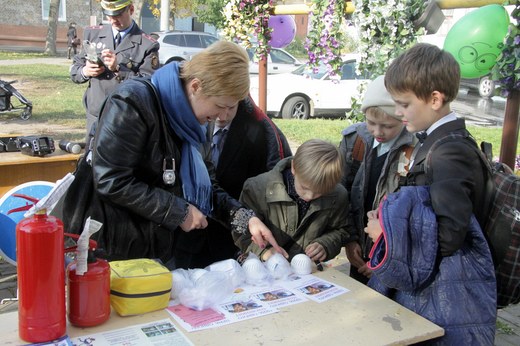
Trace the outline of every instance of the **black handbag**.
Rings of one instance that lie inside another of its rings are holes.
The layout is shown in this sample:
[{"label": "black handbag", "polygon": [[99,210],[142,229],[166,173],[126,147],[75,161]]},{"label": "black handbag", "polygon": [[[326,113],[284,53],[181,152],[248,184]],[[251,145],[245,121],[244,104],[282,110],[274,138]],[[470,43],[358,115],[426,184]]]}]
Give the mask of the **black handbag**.
[{"label": "black handbag", "polygon": [[64,229],[66,233],[80,234],[83,229],[85,220],[88,216],[97,221],[104,223],[105,217],[99,198],[95,190],[94,185],[92,168],[87,160],[86,153],[79,158],[74,174],[75,178],[67,191],[54,208],[51,214],[61,219],[64,224]]}]

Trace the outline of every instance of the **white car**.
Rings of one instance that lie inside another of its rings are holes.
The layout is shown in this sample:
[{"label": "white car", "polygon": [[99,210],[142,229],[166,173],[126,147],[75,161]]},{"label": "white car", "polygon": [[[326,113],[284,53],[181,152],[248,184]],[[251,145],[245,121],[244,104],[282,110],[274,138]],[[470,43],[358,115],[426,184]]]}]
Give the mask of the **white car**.
[{"label": "white car", "polygon": [[[351,108],[351,97],[356,95],[358,85],[367,81],[368,77],[362,77],[356,74],[356,62],[360,56],[353,54],[344,56],[340,75],[332,78],[326,70],[325,66],[321,65],[316,73],[306,65],[302,65],[291,73],[268,75],[267,82],[267,113],[276,117],[305,119],[319,115],[335,115],[344,116],[346,111]],[[258,76],[251,76],[251,83],[250,92],[255,102],[259,105],[259,85]]]},{"label": "white car", "polygon": [[201,51],[213,43],[219,40],[219,38],[209,33],[192,31],[165,31],[160,32],[154,32],[149,34],[160,43],[159,53],[159,63],[162,65],[175,61],[191,60],[192,56]]},{"label": "white car", "polygon": [[[269,74],[288,73],[294,71],[298,67],[302,65],[303,63],[286,51],[282,49],[278,48],[271,48],[267,61],[267,73]],[[246,49],[250,59],[250,74],[259,74],[259,63],[258,58],[254,56],[254,48],[248,48]]]}]

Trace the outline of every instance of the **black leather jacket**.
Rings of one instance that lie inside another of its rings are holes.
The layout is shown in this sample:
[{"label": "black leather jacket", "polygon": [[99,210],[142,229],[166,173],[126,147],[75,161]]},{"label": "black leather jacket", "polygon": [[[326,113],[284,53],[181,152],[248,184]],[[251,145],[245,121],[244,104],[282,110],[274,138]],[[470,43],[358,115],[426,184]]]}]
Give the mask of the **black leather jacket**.
[{"label": "black leather jacket", "polygon": [[[109,259],[146,257],[151,258],[159,258],[165,262],[172,258],[173,251],[174,231],[182,222],[187,212],[187,203],[183,198],[179,170],[181,158],[181,141],[171,129],[161,112],[161,108],[150,84],[146,83],[141,79],[134,79],[122,84],[114,93],[109,96],[104,104],[94,140],[92,162],[95,189],[100,198],[104,216],[104,226],[97,237],[101,247],[108,251]],[[241,205],[228,195],[214,183],[214,215],[223,222],[228,223],[230,214]],[[171,157],[175,162],[176,181],[172,187],[163,183],[163,167],[165,159],[169,169],[171,165]],[[213,166],[209,163],[208,171],[215,183]]]}]

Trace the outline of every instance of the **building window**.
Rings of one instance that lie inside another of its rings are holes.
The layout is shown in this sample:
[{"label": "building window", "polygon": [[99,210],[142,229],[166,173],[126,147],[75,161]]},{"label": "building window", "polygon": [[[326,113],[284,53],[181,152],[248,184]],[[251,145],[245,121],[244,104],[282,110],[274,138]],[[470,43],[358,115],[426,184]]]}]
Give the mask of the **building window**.
[{"label": "building window", "polygon": [[[49,15],[50,0],[41,0],[42,8],[42,18],[43,20],[47,20],[49,19],[48,15]],[[66,20],[66,0],[62,0],[60,1],[59,12],[58,21],[65,22]]]}]

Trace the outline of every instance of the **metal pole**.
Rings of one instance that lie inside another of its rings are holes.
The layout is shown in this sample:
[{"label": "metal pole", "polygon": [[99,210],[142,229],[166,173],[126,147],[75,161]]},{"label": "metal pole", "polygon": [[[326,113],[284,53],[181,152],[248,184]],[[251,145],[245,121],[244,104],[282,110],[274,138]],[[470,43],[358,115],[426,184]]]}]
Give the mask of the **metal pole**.
[{"label": "metal pole", "polygon": [[267,57],[265,56],[259,60],[259,93],[258,97],[259,103],[259,108],[265,113],[267,113],[267,96],[266,92],[267,88]]},{"label": "metal pole", "polygon": [[169,26],[170,6],[170,1],[168,0],[161,0],[160,21],[160,30],[163,31],[167,31],[169,30]]}]

